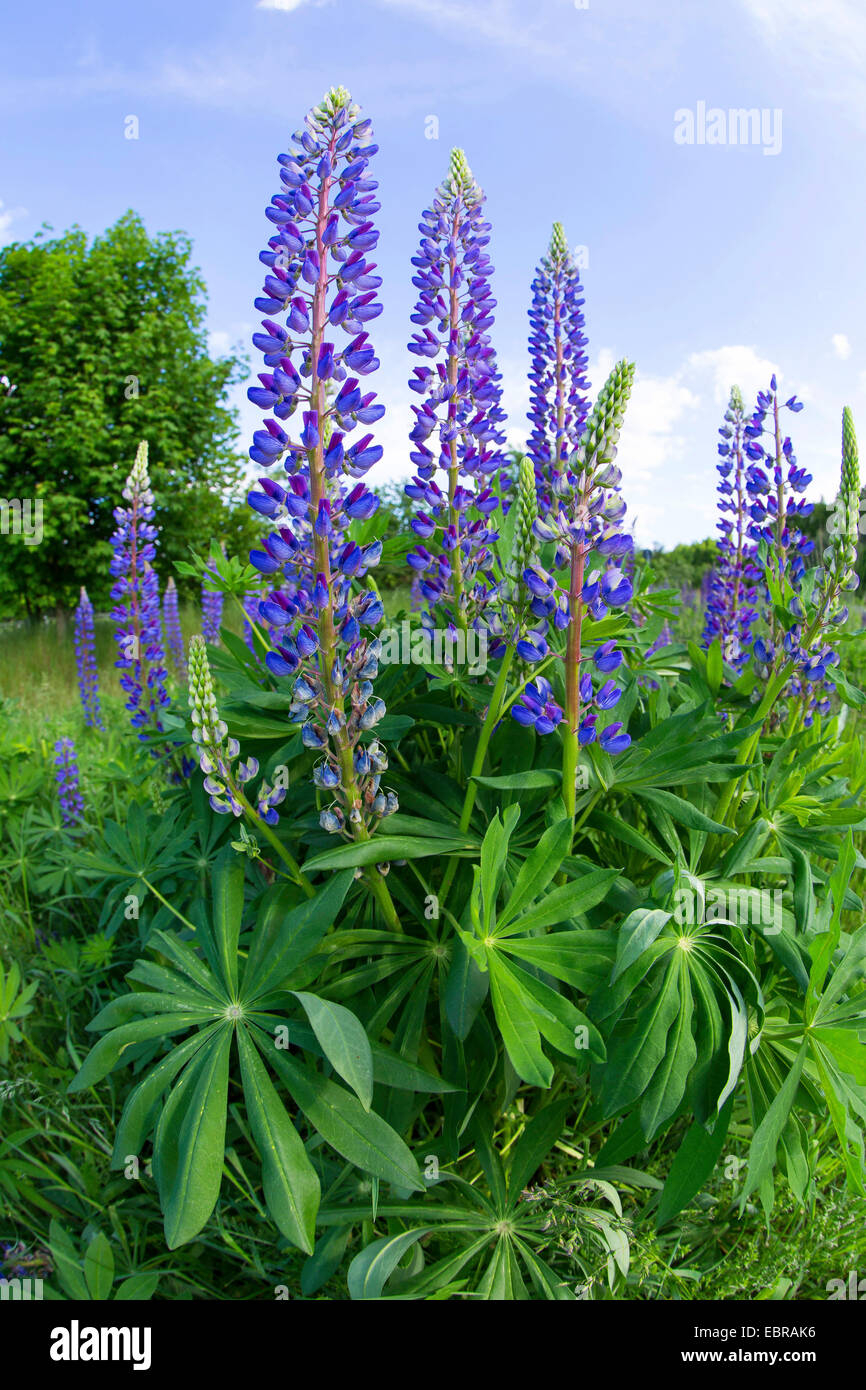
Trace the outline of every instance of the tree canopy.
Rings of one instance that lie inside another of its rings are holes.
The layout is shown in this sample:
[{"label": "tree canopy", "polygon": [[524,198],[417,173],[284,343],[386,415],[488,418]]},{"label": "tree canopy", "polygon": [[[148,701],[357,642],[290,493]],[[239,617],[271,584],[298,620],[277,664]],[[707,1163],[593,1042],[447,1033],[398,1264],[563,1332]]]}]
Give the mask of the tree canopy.
[{"label": "tree canopy", "polygon": [[140,218],[131,211],[92,242],[78,226],[51,240],[41,231],[31,242],[12,244],[0,251],[0,370],[10,383],[0,394],[0,499],[6,502],[4,531],[15,531],[14,503],[42,503],[42,539],[37,545],[21,534],[0,534],[0,616],[30,614],[73,603],[83,583],[96,604],[107,602],[113,513],[140,440],[148,439],[160,543],[160,565],[168,574],[175,559],[186,558],[189,543],[205,549],[211,536],[231,533],[232,496],[240,490],[243,460],[234,447],[235,416],[227,401],[230,387],[245,374],[245,364],[235,356],[210,357],[205,329],[206,295],[204,281],[191,262],[191,239],[178,231],[149,236]]}]

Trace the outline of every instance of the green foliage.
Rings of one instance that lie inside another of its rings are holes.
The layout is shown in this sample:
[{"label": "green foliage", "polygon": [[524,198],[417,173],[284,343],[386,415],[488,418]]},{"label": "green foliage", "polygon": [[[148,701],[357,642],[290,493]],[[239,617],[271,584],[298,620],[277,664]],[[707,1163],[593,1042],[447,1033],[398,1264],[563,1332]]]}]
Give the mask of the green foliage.
[{"label": "green foliage", "polygon": [[149,439],[158,526],[162,528],[160,562],[168,571],[202,535],[219,535],[238,547],[255,530],[228,503],[240,485],[239,460],[233,446],[234,418],[226,403],[226,391],[242,374],[243,362],[231,356],[213,360],[206,349],[204,283],[192,265],[190,240],[177,232],[149,237],[140,219],[130,212],[92,243],[78,227],[53,240],[40,233],[31,243],[13,243],[0,251],[0,364],[16,391],[0,395],[0,497],[42,503],[42,543],[26,544],[24,536],[7,536],[0,552],[0,615],[16,616],[74,604],[83,584],[97,606],[106,606],[113,513],[128,463],[140,439]]}]

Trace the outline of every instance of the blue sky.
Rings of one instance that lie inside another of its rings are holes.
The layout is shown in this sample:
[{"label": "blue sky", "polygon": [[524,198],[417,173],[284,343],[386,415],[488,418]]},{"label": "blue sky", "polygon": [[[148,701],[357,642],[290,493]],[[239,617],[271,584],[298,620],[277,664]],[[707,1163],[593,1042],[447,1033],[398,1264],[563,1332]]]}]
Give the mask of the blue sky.
[{"label": "blue sky", "polygon": [[[488,197],[498,306],[494,337],[504,377],[510,443],[526,439],[527,310],[531,277],[556,219],[583,253],[593,387],[620,355],[636,360],[639,372],[621,447],[623,488],[640,543],[672,544],[709,535],[714,523],[716,431],[733,380],[751,397],[773,371],[808,407],[792,420],[797,457],[814,475],[813,496],[835,492],[842,404],[849,404],[866,436],[866,279],[863,268],[866,9],[861,0],[696,0],[672,5],[628,0],[407,0],[145,0],[138,4],[42,2],[6,9],[0,71],[0,241],[29,238],[43,222],[97,233],[132,206],[152,231],[181,228],[190,234],[210,292],[209,325],[216,350],[247,341],[258,317],[251,305],[261,280],[257,255],[269,231],[262,210],[277,187],[276,157],[308,108],[334,83],[345,84],[375,122],[382,203],[379,260],[385,306],[374,335],[382,366],[374,385],[389,409],[377,433],[387,449],[378,476],[407,477],[410,276],[419,214],[443,175],[451,145],[462,145]],[[776,142],[732,143],[728,111],[765,110]],[[718,136],[721,110],[728,142],[678,143],[689,111],[700,125],[699,103]],[[138,117],[139,139],[124,138],[126,117]],[[245,437],[258,415],[242,404]]]}]

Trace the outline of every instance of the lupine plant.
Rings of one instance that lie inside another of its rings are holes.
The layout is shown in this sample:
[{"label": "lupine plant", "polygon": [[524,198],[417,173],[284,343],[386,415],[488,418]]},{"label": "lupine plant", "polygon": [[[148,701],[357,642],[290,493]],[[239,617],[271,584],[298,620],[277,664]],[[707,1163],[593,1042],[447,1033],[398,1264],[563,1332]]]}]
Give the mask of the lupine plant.
[{"label": "lupine plant", "polygon": [[185,682],[187,673],[187,662],[180,620],[178,591],[173,576],[169,576],[163,599],[163,626],[167,651],[171,657],[177,676]]},{"label": "lupine plant", "polygon": [[[623,524],[628,484],[615,460],[636,369],[622,360],[589,404],[581,285],[559,224],[530,289],[531,432],[521,457],[506,461],[491,279],[493,232],[467,158],[459,149],[422,220],[414,273],[411,535],[394,535],[365,476],[383,454],[370,429],[384,412],[364,379],[379,367],[369,329],[380,311],[372,124],[341,87],[314,107],[279,159],[253,344],[265,360],[248,398],[265,413],[249,452],[259,475],[247,498],[263,532],[250,554],[177,566],[234,597],[248,625],[245,642],[224,625],[218,649],[192,638],[188,698],[167,707],[154,601],[155,521],[143,451],[127,484],[114,565],[124,679],[136,730],[194,748],[197,767],[145,808],[136,788],[126,816],[74,862],[118,934],[127,902],[142,906],[129,991],[99,994],[96,1041],[69,1088],[72,1106],[92,1087],[118,1101],[111,1165],[149,1158],[173,1261],[231,1249],[251,1281],[264,1280],[272,1246],[305,1298],[543,1300],[644,1296],[634,1263],[652,1243],[679,1294],[707,1272],[699,1234],[784,1199],[814,1211],[829,1152],[854,1193],[866,1197],[862,867],[858,851],[866,762],[843,720],[866,700],[841,669],[856,640],[849,619],[861,511],[854,421],[844,413],[841,488],[819,566],[799,532],[807,480],[783,434],[776,378],[750,418],[735,392],[721,433],[721,551],[704,646],[674,642],[648,681],[646,657],[671,637],[657,617],[677,595],[647,596]],[[411,637],[484,635],[488,665],[423,663],[383,634],[388,587],[414,576],[422,610],[397,617]],[[83,1051],[79,1019],[64,1023],[63,1056]],[[744,1169],[734,1185],[719,1174],[733,1156]]]},{"label": "lupine plant", "polygon": [[148,468],[147,443],[142,442],[122,493],[125,505],[114,510],[117,529],[112,537],[113,555],[109,571],[115,582],[110,592],[115,605],[112,612],[119,655],[114,665],[121,671],[120,684],[127,696],[126,707],[130,713],[130,721],[142,740],[163,729],[161,714],[170,701],[165,686],[166,676],[160,619],[158,578],[153,564],[156,554],[157,528],[154,524],[154,508]]},{"label": "lupine plant", "polygon": [[[448,174],[420,222],[421,241],[413,263],[419,296],[411,320],[418,328],[408,347],[424,363],[414,368],[410,386],[423,403],[411,406],[415,417],[410,458],[417,472],[406,494],[421,505],[411,527],[422,542],[407,558],[417,574],[420,593],[432,607],[441,607],[443,620],[464,631],[477,621],[490,595],[484,572],[490,562],[490,517],[499,502],[488,482],[502,465],[504,411],[501,407],[501,380],[490,335],[495,304],[489,282],[494,269],[488,251],[491,227],[483,216],[484,194],[473,176],[463,150],[453,150]],[[437,466],[444,476],[441,485],[436,476]],[[432,553],[425,542],[436,542]]]},{"label": "lupine plant", "polygon": [[55,764],[58,795],[63,825],[74,828],[82,819],[84,814],[84,806],[79,783],[79,772],[74,742],[68,738],[61,738],[55,745]]},{"label": "lupine plant", "polygon": [[202,622],[202,635],[207,643],[216,645],[219,641],[224,599],[223,594],[220,590],[212,587],[212,575],[211,571],[206,571],[202,585],[201,598]]},{"label": "lupine plant", "polygon": [[[707,649],[715,639],[719,640],[723,658],[738,673],[748,660],[757,613],[757,581],[761,574],[756,564],[757,546],[751,538],[752,516],[748,487],[747,466],[745,451],[746,416],[742,394],[736,385],[732,390],[720,434],[718,470],[720,481],[717,487],[719,517],[718,559],[711,578],[711,585],[706,607],[703,645]],[[758,452],[752,440],[753,454]]]},{"label": "lupine plant", "polygon": [[583,294],[578,268],[561,224],[555,222],[548,252],[539,264],[532,287],[530,351],[531,365],[529,374],[531,407],[528,417],[533,427],[526,446],[535,468],[540,506],[546,514],[557,491],[554,476],[563,472],[570,454],[580,445],[590,404],[589,392],[587,339],[584,333]]},{"label": "lupine plant", "polygon": [[100,707],[98,674],[95,651],[94,611],[85,588],[81,587],[79,603],[75,609],[74,630],[74,639],[79,688],[85,724],[100,729],[104,728]]}]

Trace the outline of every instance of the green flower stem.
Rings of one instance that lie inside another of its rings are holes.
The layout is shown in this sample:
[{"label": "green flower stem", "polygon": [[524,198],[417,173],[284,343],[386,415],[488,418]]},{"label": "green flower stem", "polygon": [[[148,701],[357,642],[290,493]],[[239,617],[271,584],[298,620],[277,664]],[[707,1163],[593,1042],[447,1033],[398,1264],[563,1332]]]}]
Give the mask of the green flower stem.
[{"label": "green flower stem", "polygon": [[281,842],[272,829],[258,814],[239,787],[234,786],[232,790],[234,795],[243,807],[246,817],[252,826],[271,844],[287,867],[292,880],[300,886],[308,898],[315,896],[315,890],[309,880],[302,872],[296,860]]},{"label": "green flower stem", "polygon": [[[471,768],[459,824],[460,831],[464,833],[468,830],[477,794],[477,784],[474,779],[481,773],[493,730],[501,718],[508,675],[515,655],[515,648],[509,644],[502,658],[500,668],[479,738]],[[456,873],[457,859],[452,857],[440,890],[440,907],[444,903]]]}]

